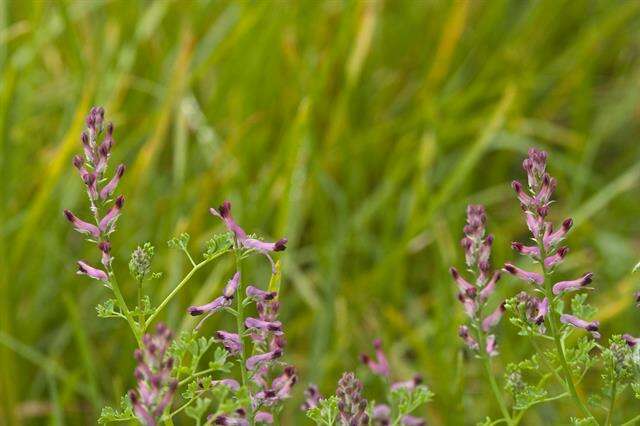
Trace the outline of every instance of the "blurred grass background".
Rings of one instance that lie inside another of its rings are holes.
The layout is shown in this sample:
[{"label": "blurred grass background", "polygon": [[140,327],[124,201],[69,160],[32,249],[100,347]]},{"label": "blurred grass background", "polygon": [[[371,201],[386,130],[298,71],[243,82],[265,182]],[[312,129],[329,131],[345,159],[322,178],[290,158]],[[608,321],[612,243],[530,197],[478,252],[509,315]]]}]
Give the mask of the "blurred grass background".
[{"label": "blurred grass background", "polygon": [[[520,161],[529,146],[541,147],[551,152],[551,172],[560,180],[554,217],[575,216],[577,225],[569,241],[573,251],[562,272],[570,275],[587,268],[597,272],[595,299],[605,332],[640,332],[631,294],[639,279],[629,273],[640,254],[638,208],[640,165],[640,2],[632,1],[311,1],[271,2],[181,1],[0,1],[0,9],[0,424],[93,424],[102,404],[114,404],[133,383],[133,343],[123,323],[98,319],[93,307],[107,296],[103,287],[74,275],[74,259],[95,257],[95,249],[84,243],[62,218],[63,207],[85,214],[84,193],[69,159],[80,149],[79,134],[91,105],[104,105],[117,130],[114,161],[129,165],[120,189],[128,198],[114,241],[117,268],[124,282],[129,253],[141,242],[150,241],[157,246],[156,268],[165,274],[151,289],[157,304],[189,266],[178,252],[167,250],[165,241],[181,232],[190,232],[195,251],[221,226],[206,211],[228,197],[245,228],[270,237],[288,236],[289,248],[281,258],[285,277],[282,314],[288,334],[288,359],[300,368],[301,382],[285,413],[285,424],[307,424],[297,409],[305,383],[316,382],[328,394],[345,368],[364,373],[356,358],[378,336],[384,340],[399,379],[419,371],[437,395],[424,414],[431,424],[470,424],[497,412],[476,363],[463,357],[455,330],[463,318],[447,268],[462,261],[458,245],[467,202],[487,204],[490,230],[496,235],[494,264],[514,258],[509,242],[526,236],[509,181],[521,177]],[[183,312],[188,305],[210,298],[230,270],[225,261],[198,274],[164,317],[175,330],[192,324]],[[524,355],[529,349],[505,321],[500,332],[501,366]],[[575,412],[550,403],[525,416],[525,424],[557,424]],[[253,281],[267,280],[267,264],[254,262],[248,274]],[[499,290],[504,297],[515,294],[519,285],[507,278]],[[381,398],[374,380],[366,379],[369,396]],[[204,331],[211,332],[225,321],[211,320]],[[622,401],[627,414],[633,412],[633,400]],[[130,283],[124,291],[132,298],[136,289]]]}]

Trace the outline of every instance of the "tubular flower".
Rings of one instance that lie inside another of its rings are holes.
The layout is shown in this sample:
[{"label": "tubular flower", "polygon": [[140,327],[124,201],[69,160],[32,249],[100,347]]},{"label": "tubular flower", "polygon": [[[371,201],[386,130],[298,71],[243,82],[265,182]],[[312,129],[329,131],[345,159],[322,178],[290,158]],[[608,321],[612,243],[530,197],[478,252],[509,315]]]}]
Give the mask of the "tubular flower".
[{"label": "tubular flower", "polygon": [[237,223],[231,215],[231,204],[229,201],[225,201],[218,209],[210,208],[210,213],[219,218],[224,222],[228,230],[233,233],[239,246],[249,250],[254,250],[266,256],[270,262],[272,267],[272,271],[275,275],[275,265],[271,256],[270,255],[271,252],[284,251],[286,248],[287,239],[283,238],[275,242],[271,243],[248,237],[246,233]]},{"label": "tubular flower", "polygon": [[415,389],[418,385],[422,384],[423,380],[421,375],[415,375],[412,379],[393,383],[390,388],[392,390],[399,389],[403,388],[411,390]]},{"label": "tubular flower", "polygon": [[375,349],[376,359],[375,361],[365,354],[361,354],[361,360],[364,364],[368,366],[373,373],[381,376],[388,377],[390,373],[389,366],[387,359],[382,348],[382,344],[380,339],[376,339],[373,343],[374,349]]},{"label": "tubular flower", "polygon": [[163,324],[158,324],[156,335],[146,334],[143,339],[144,349],[137,349],[134,354],[138,364],[135,373],[137,381],[137,389],[128,392],[135,415],[145,426],[155,426],[164,412],[170,405],[178,385],[178,381],[170,376],[173,365],[173,358],[165,356],[171,340],[171,331]]},{"label": "tubular flower", "polygon": [[463,340],[469,349],[474,350],[478,350],[479,346],[477,342],[474,338],[470,336],[469,332],[469,328],[465,325],[461,325],[459,328],[458,334]]},{"label": "tubular flower", "polygon": [[601,336],[599,332],[599,321],[586,321],[569,314],[564,314],[560,316],[560,320],[562,323],[570,325],[574,327],[583,329],[590,332],[594,338],[599,339]]},{"label": "tubular flower", "polygon": [[[125,166],[121,164],[116,169],[114,176],[103,186],[111,155],[111,150],[114,145],[113,134],[113,125],[110,123],[104,124],[104,109],[100,107],[93,107],[86,119],[87,128],[81,135],[81,140],[84,156],[74,155],[72,163],[77,170],[86,188],[94,224],[81,220],[70,211],[65,209],[64,214],[66,218],[73,226],[76,231],[91,237],[98,247],[101,253],[101,262],[106,269],[110,269],[112,257],[110,251],[109,234],[114,231],[116,222],[121,212],[124,202],[124,197],[118,196],[110,208],[109,197],[113,194],[119,181],[124,174]],[[89,267],[85,262],[79,262],[79,273],[84,274],[101,281],[108,281],[108,276],[106,272]],[[98,141],[102,136],[102,142]]]},{"label": "tubular flower", "polygon": [[542,275],[538,273],[526,271],[513,265],[514,264],[506,263],[504,266],[504,270],[509,273],[518,278],[526,282],[533,283],[540,285],[545,281]]},{"label": "tubular flower", "polygon": [[322,396],[319,391],[315,384],[310,384],[304,392],[305,400],[301,406],[301,410],[305,411],[305,412],[317,406],[322,398]]},{"label": "tubular flower", "polygon": [[220,341],[225,349],[231,354],[235,355],[241,352],[243,347],[241,340],[239,335],[235,333],[231,333],[224,331],[217,331],[215,335],[216,339]]},{"label": "tubular flower", "polygon": [[90,277],[100,281],[106,282],[108,281],[108,277],[107,273],[102,270],[92,267],[84,261],[78,261],[77,264],[78,267],[77,274],[82,275],[86,275]]},{"label": "tubular flower", "polygon": [[582,277],[578,279],[567,281],[562,281],[554,284],[552,290],[554,295],[559,295],[563,293],[575,291],[585,287],[592,282],[593,277],[593,273],[589,272]]},{"label": "tubular flower", "polygon": [[503,315],[505,311],[505,304],[504,302],[497,307],[494,312],[487,316],[482,322],[482,328],[484,332],[488,332],[492,328],[498,324]]}]

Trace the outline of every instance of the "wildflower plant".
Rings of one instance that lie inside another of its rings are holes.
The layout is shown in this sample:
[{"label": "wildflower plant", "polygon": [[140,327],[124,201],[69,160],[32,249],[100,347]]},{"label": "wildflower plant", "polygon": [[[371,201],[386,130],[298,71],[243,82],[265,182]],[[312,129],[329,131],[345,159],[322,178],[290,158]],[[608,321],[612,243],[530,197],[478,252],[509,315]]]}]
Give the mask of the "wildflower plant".
[{"label": "wildflower plant", "polygon": [[376,356],[372,357],[366,354],[361,354],[361,361],[376,376],[382,379],[386,389],[386,403],[369,402],[364,396],[364,387],[362,383],[353,372],[345,372],[339,381],[334,395],[325,398],[320,393],[315,385],[310,385],[305,392],[306,399],[301,408],[317,425],[333,425],[337,424],[345,426],[377,425],[381,426],[394,425],[417,426],[426,424],[424,420],[411,414],[418,408],[432,399],[433,393],[423,384],[420,374],[408,380],[391,382],[391,370],[380,340],[376,339],[373,344]]},{"label": "wildflower plant", "polygon": [[[191,269],[156,307],[145,291],[145,283],[161,275],[151,270],[155,249],[150,243],[144,243],[133,251],[128,266],[136,288],[137,300],[132,305],[126,298],[128,287],[121,287],[114,272],[111,239],[124,205],[124,196],[114,196],[126,166],[120,165],[109,175],[109,162],[114,144],[114,125],[104,122],[104,108],[96,107],[91,109],[86,121],[88,128],[80,135],[84,154],[73,157],[73,164],[79,173],[87,193],[90,220],[84,220],[68,210],[63,211],[67,220],[98,249],[99,261],[77,261],[78,274],[85,275],[102,283],[114,296],[96,307],[99,317],[125,320],[138,347],[134,354],[137,365],[135,372],[136,386],[123,397],[119,409],[108,407],[103,409],[99,423],[135,420],[144,425],[173,424],[173,418],[183,413],[197,423],[238,425],[271,424],[277,420],[283,401],[288,398],[297,378],[296,368],[281,361],[286,342],[282,323],[278,320],[280,275],[278,263],[273,260],[272,253],[285,250],[287,239],[270,243],[249,235],[237,224],[231,214],[231,204],[227,201],[209,213],[223,221],[227,230],[209,240],[200,260],[190,252],[188,233],[169,240],[168,245],[183,252],[191,264]],[[235,258],[235,270],[221,292],[209,303],[188,308],[184,314],[201,317],[201,321],[190,331],[184,331],[176,339],[165,324],[158,324],[154,334],[148,331],[165,308],[193,277],[196,272],[227,253]],[[242,277],[242,260],[256,253],[268,259],[272,272],[267,288],[244,284]],[[225,313],[235,317],[235,330],[218,330],[213,336],[201,336],[199,330],[203,321],[217,313]],[[247,315],[252,308],[255,315]]]}]

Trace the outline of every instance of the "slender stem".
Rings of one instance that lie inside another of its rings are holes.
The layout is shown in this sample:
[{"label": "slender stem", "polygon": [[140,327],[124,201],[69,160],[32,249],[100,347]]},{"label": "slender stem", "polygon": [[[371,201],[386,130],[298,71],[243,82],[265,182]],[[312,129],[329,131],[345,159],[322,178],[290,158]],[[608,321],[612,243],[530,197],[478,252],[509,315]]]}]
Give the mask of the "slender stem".
[{"label": "slender stem", "polygon": [[483,364],[495,398],[498,403],[503,416],[507,424],[515,424],[508,411],[505,403],[494,376],[493,373],[492,362],[490,358],[486,354],[482,357],[483,359]]},{"label": "slender stem", "polygon": [[138,290],[137,297],[139,316],[139,323],[142,327],[145,321],[145,317],[142,304],[143,288],[143,283],[144,277],[142,277],[142,278],[138,280]]},{"label": "slender stem", "polygon": [[514,424],[510,414],[502,397],[502,394],[493,374],[493,368],[491,359],[486,352],[486,337],[482,330],[480,320],[477,319],[473,321],[474,323],[474,327],[477,331],[477,338],[479,345],[478,353],[482,361],[483,366],[491,387],[492,391],[501,411],[506,423],[510,425]]},{"label": "slender stem", "polygon": [[550,331],[555,343],[556,349],[564,375],[564,378],[569,392],[583,414],[591,419],[597,424],[599,424],[588,408],[579,396],[576,389],[570,368],[569,368],[561,339],[558,330],[559,318],[554,306],[554,297],[548,271],[545,265],[546,254],[546,250],[543,243],[543,239],[540,235],[537,239],[540,256],[540,262],[542,269],[544,281],[544,292],[549,302],[549,312],[548,319]]},{"label": "slender stem", "polygon": [[217,253],[210,257],[195,265],[180,282],[170,293],[158,306],[154,311],[149,317],[144,324],[143,331],[144,332],[162,310],[181,289],[192,277],[196,272],[210,262],[228,252],[228,249]]},{"label": "slender stem", "polygon": [[[240,354],[240,366],[242,385],[248,390],[248,376],[246,368],[246,348],[244,332],[244,306],[242,302],[243,288],[242,266],[241,261],[241,257],[237,247],[234,251],[236,267],[236,272],[240,274],[240,278],[236,294],[237,305],[236,310],[237,311],[236,320],[237,333],[240,339],[241,345]],[[254,424],[252,408],[250,405],[248,408],[248,416],[250,424]]]},{"label": "slender stem", "polygon": [[112,268],[108,269],[109,280],[112,290],[121,309],[126,319],[137,342],[139,347],[143,347],[141,336],[142,331],[133,318],[133,317],[120,290],[119,286]]},{"label": "slender stem", "polygon": [[[615,370],[614,372],[614,379],[611,386],[611,392],[609,408],[606,417],[605,421],[605,425],[611,425],[612,423],[614,409],[616,397],[617,387],[617,377],[615,377]],[[615,366],[611,367],[615,368]],[[612,363],[613,365],[613,360]]]},{"label": "slender stem", "polygon": [[564,388],[568,391],[566,384],[562,377],[559,374],[556,368],[549,364],[541,349],[535,340],[535,337],[532,336],[531,340],[532,344],[539,355],[545,367],[552,372],[554,376]]}]

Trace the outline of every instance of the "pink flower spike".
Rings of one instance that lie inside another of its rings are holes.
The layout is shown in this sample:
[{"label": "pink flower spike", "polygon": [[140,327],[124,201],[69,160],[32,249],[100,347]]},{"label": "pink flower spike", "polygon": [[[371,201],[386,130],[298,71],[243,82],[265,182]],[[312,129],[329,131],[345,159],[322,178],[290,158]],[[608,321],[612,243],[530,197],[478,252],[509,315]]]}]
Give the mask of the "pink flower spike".
[{"label": "pink flower spike", "polygon": [[68,210],[64,210],[64,213],[68,221],[73,225],[75,230],[83,234],[88,234],[96,238],[100,238],[100,230],[96,226],[89,223],[83,221],[76,217],[72,212]]},{"label": "pink flower spike", "polygon": [[504,270],[509,273],[522,280],[530,283],[534,283],[538,285],[543,285],[544,279],[542,275],[538,273],[533,272],[529,272],[515,266],[507,262],[504,266]]},{"label": "pink flower spike", "polygon": [[566,235],[573,225],[573,219],[569,218],[562,222],[561,228],[554,232],[552,226],[547,229],[543,238],[543,243],[545,248],[549,248],[554,245],[561,241]]},{"label": "pink flower spike", "polygon": [[500,320],[506,309],[505,307],[505,303],[503,302],[495,309],[493,313],[492,313],[483,320],[482,324],[482,328],[484,332],[488,332],[492,328],[498,324]]},{"label": "pink flower spike", "polygon": [[107,273],[100,269],[95,268],[89,265],[83,261],[78,261],[77,263],[78,269],[77,274],[82,275],[86,275],[99,281],[108,282],[108,277]]},{"label": "pink flower spike", "polygon": [[599,321],[593,321],[589,322],[568,314],[564,314],[560,316],[560,321],[564,324],[566,324],[589,331],[595,339],[599,339],[601,336],[599,332]]},{"label": "pink flower spike", "polygon": [[99,227],[102,232],[109,232],[113,227],[119,216],[124,203],[124,198],[121,194],[115,201],[114,205],[102,219],[99,224]]},{"label": "pink flower spike", "polygon": [[556,253],[553,255],[548,257],[544,260],[544,264],[546,268],[551,268],[562,262],[569,250],[568,247],[563,247],[559,249],[558,249]]},{"label": "pink flower spike", "polygon": [[562,281],[554,284],[552,290],[554,295],[559,295],[566,292],[570,292],[578,290],[587,285],[591,283],[593,278],[593,273],[589,272],[579,279],[567,281]]},{"label": "pink flower spike", "polygon": [[103,188],[100,192],[100,197],[103,201],[109,198],[115,190],[117,186],[125,171],[125,166],[121,163],[116,169],[116,171],[113,177]]},{"label": "pink flower spike", "polygon": [[540,253],[538,247],[532,246],[525,246],[522,244],[518,242],[512,242],[511,246],[512,246],[513,249],[521,254],[526,256],[539,257]]},{"label": "pink flower spike", "polygon": [[236,272],[232,278],[230,279],[225,287],[223,292],[223,296],[227,299],[233,299],[239,284],[240,280],[240,272]]},{"label": "pink flower spike", "polygon": [[485,287],[480,291],[479,296],[480,301],[486,301],[492,295],[495,290],[497,282],[501,279],[501,274],[499,271],[495,271],[492,277]]}]

